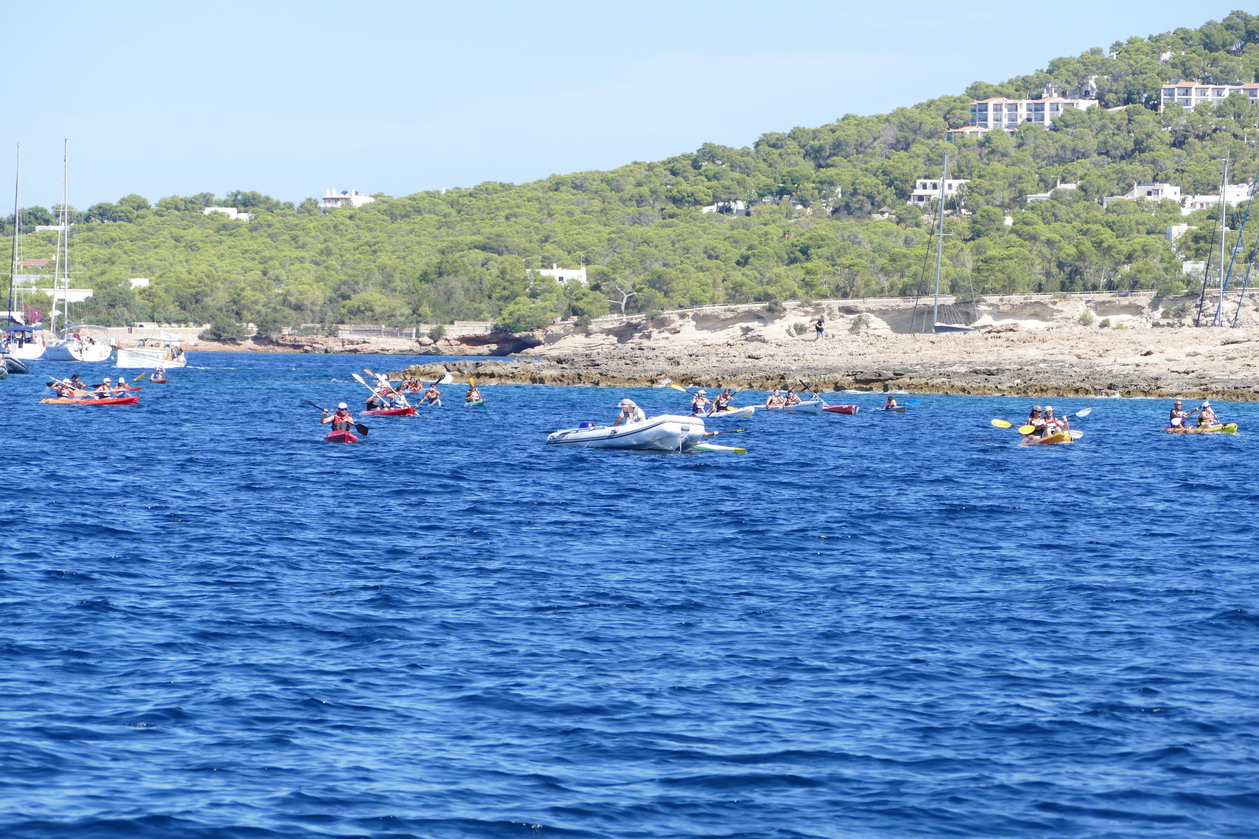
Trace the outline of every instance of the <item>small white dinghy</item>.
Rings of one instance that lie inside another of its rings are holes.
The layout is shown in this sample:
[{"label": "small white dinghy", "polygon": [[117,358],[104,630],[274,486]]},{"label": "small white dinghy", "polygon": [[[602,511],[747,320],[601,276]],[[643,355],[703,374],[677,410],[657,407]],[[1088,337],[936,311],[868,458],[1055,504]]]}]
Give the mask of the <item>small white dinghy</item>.
[{"label": "small white dinghy", "polygon": [[747,406],[739,408],[726,410],[702,415],[704,419],[726,419],[745,418],[750,417],[754,414],[755,406]]},{"label": "small white dinghy", "polygon": [[684,451],[701,441],[705,432],[704,422],[702,418],[666,414],[614,427],[585,423],[579,428],[559,430],[548,435],[547,445],[558,445],[654,451]]}]

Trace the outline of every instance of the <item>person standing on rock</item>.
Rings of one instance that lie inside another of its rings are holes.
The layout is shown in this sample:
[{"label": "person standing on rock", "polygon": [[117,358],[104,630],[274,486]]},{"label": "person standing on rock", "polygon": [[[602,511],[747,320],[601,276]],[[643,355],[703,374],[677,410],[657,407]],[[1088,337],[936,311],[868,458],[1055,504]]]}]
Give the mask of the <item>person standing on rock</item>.
[{"label": "person standing on rock", "polygon": [[824,315],[819,315],[814,325],[815,331],[815,340],[819,341],[825,338],[825,324]]}]

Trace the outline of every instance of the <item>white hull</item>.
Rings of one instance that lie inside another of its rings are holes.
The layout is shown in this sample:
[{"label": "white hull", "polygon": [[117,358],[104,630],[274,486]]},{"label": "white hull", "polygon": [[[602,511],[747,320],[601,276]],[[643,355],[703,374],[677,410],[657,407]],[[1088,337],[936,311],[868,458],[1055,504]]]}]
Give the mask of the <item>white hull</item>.
[{"label": "white hull", "polygon": [[20,346],[16,339],[11,340],[6,348],[8,356],[24,361],[38,360],[44,357],[46,350],[42,332],[37,332],[30,340],[23,342]]},{"label": "white hull", "polygon": [[713,420],[720,419],[725,419],[744,418],[751,417],[755,411],[755,406],[746,406],[740,408],[706,414],[705,413],[704,418]]},{"label": "white hull", "polygon": [[176,359],[167,348],[150,347],[120,348],[115,351],[115,366],[120,368],[149,369],[163,368],[168,369],[181,368],[187,366],[187,357],[185,353]]},{"label": "white hull", "polygon": [[47,360],[57,361],[102,362],[109,360],[112,350],[108,343],[103,343],[96,341],[85,341],[80,339],[68,338],[62,339],[47,347],[44,356]]},{"label": "white hull", "polygon": [[807,413],[811,414],[824,412],[825,403],[820,400],[809,400],[794,405],[777,408],[768,408],[765,410],[782,411],[792,413]]},{"label": "white hull", "polygon": [[563,445],[596,448],[608,448],[653,451],[682,451],[702,441],[705,430],[703,418],[672,415],[660,415],[643,421],[625,424],[616,427],[604,426],[561,430],[548,435],[547,445]]}]

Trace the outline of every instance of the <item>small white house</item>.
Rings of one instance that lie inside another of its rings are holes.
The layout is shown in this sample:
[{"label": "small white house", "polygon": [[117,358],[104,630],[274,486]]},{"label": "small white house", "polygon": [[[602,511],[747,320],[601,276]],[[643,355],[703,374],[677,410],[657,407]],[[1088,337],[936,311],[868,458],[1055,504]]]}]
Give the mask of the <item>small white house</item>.
[{"label": "small white house", "polygon": [[150,285],[150,278],[130,278],[128,281],[132,290],[148,288]]},{"label": "small white house", "polygon": [[324,196],[320,200],[320,209],[326,211],[348,205],[355,208],[361,207],[365,204],[374,202],[374,197],[362,194],[353,189],[346,191],[337,191],[333,189],[326,189]]},{"label": "small white house", "polygon": [[926,178],[916,180],[915,187],[906,203],[917,206],[925,206],[928,202],[940,199],[941,197],[950,198],[958,194],[969,181],[968,179],[949,179],[942,181],[938,178]]},{"label": "small white house", "polygon": [[563,286],[571,282],[579,282],[583,284],[589,284],[585,265],[577,269],[562,268],[553,263],[550,269],[532,269],[532,272],[539,275],[553,278]]}]

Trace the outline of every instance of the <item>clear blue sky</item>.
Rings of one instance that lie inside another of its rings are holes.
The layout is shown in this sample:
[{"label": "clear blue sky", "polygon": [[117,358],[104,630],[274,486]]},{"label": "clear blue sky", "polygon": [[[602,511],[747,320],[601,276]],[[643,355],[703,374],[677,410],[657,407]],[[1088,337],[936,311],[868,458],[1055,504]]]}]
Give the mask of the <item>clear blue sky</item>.
[{"label": "clear blue sky", "polygon": [[745,147],[764,132],[826,124],[847,113],[871,114],[1042,69],[1051,58],[1223,18],[1236,0],[1046,0],[1042,3],[830,0],[694,2],[679,0],[499,2],[228,0],[194,4],[152,0],[10,2],[0,12],[8,68],[0,97],[0,186],[0,213],[11,213],[13,154],[22,144],[22,206],[53,206],[60,198],[62,137],[70,138],[70,204],[81,208],[136,192],[147,198],[252,189],[294,203],[332,188],[398,195],[496,180],[520,183],[563,172],[602,169],[693,151],[705,142]]}]

